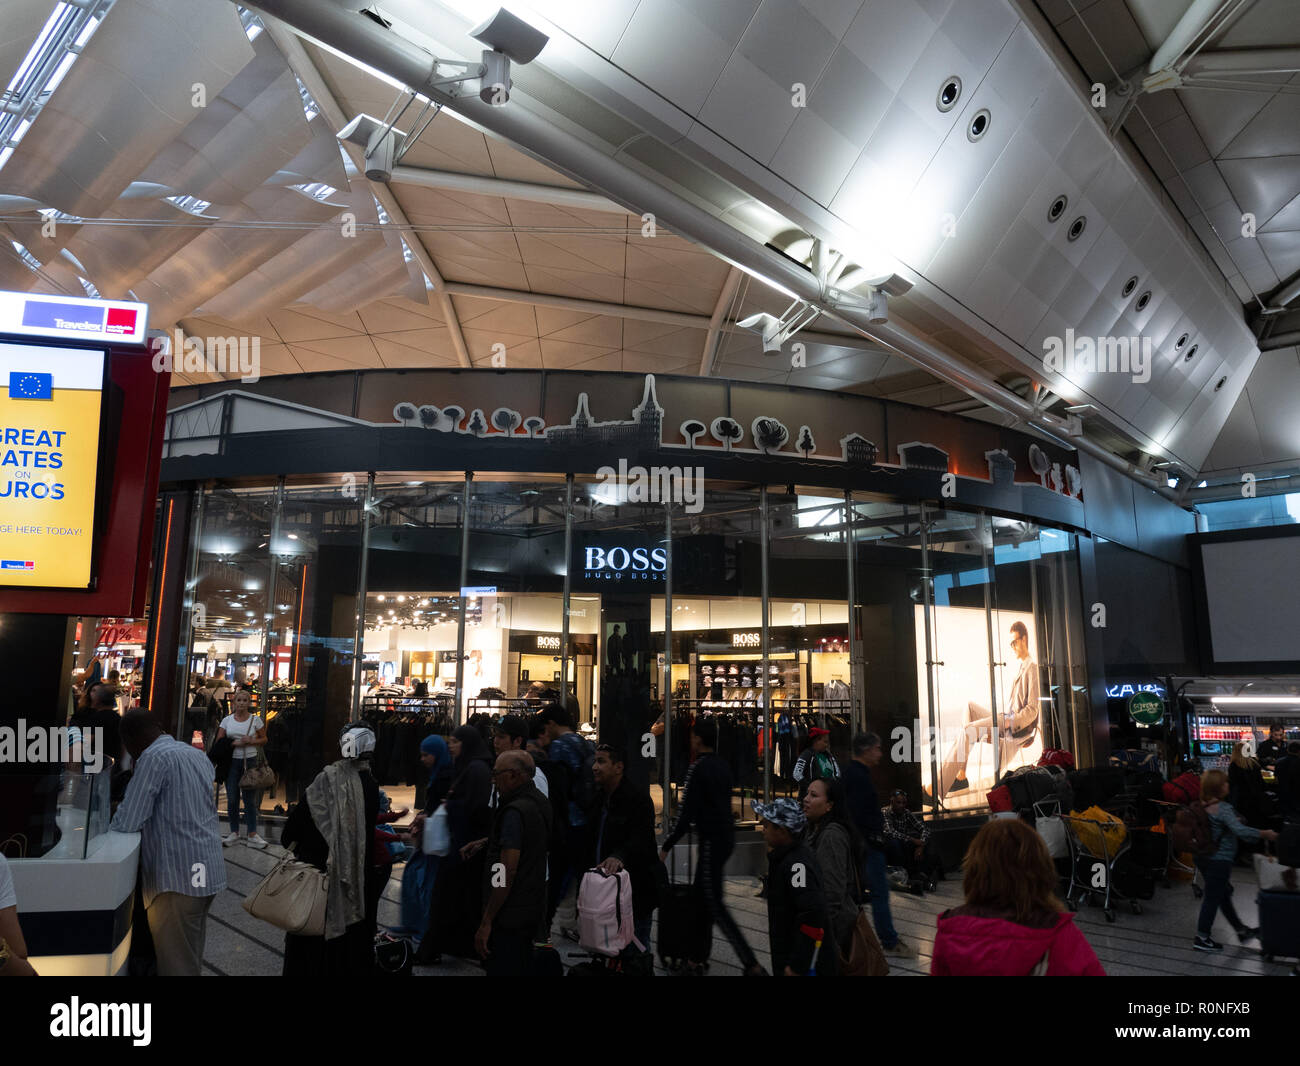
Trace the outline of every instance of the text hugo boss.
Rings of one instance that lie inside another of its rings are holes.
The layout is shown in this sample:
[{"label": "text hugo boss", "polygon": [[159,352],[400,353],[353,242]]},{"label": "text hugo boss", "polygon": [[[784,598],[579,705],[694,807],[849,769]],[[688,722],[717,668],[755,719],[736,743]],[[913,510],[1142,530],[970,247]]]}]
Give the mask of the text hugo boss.
[{"label": "text hugo boss", "polygon": [[621,547],[606,549],[588,546],[584,550],[584,569],[589,576],[594,575],[616,580],[626,577],[633,580],[654,580],[652,575],[664,573],[667,565],[666,550],[662,547],[650,549],[639,547],[629,549]]}]

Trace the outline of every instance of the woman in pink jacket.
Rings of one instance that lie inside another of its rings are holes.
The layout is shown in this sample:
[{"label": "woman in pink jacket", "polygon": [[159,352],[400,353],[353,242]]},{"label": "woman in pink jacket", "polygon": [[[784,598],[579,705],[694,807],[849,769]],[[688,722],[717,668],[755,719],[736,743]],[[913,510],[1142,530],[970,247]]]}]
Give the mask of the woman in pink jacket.
[{"label": "woman in pink jacket", "polygon": [[983,826],[965,854],[963,876],[964,904],[939,916],[930,974],[937,976],[1106,976],[1094,952],[1055,895],[1056,873],[1047,848],[1039,834],[1020,819],[994,819]]}]

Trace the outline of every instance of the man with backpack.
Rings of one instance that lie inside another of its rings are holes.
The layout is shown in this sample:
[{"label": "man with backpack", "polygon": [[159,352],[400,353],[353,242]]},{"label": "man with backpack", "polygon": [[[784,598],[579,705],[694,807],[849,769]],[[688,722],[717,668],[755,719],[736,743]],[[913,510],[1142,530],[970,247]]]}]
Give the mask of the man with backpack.
[{"label": "man with backpack", "polygon": [[567,789],[560,794],[568,796],[566,839],[566,873],[557,887],[561,934],[572,940],[577,940],[576,894],[591,843],[589,832],[588,812],[596,801],[596,788],[593,769],[596,753],[595,744],[573,732],[570,713],[558,703],[550,703],[539,712],[537,718],[545,726],[543,735],[549,762],[561,764],[567,771]]},{"label": "man with backpack", "polygon": [[626,775],[627,755],[621,748],[603,742],[597,746],[593,771],[598,791],[596,806],[591,810],[593,846],[584,869],[599,867],[606,875],[616,875],[625,869],[630,879],[634,937],[642,947],[630,944],[622,952],[623,971],[631,973],[634,968],[646,976],[653,975],[653,964],[649,951],[653,914],[657,904],[657,858],[654,805],[647,788],[634,785]]}]

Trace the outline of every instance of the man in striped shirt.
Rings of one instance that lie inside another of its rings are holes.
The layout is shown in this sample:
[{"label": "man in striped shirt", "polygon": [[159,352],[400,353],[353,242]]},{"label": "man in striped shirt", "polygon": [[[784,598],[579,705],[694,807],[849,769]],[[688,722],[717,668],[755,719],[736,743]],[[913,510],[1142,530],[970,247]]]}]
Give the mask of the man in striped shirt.
[{"label": "man in striped shirt", "polygon": [[156,719],[145,711],[132,711],[122,717],[120,727],[122,744],[134,759],[134,773],[110,827],[117,832],[141,832],[140,888],[154,942],[159,976],[198,976],[202,965],[206,917],[214,896],[226,887],[223,855],[214,798],[212,765],[205,753],[165,735]]}]

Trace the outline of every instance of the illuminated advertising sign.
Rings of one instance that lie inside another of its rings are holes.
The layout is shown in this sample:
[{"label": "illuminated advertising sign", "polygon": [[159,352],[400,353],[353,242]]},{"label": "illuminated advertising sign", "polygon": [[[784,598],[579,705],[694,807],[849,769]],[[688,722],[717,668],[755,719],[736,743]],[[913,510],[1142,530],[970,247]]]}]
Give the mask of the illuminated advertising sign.
[{"label": "illuminated advertising sign", "polygon": [[0,587],[85,588],[91,584],[91,576],[105,352],[0,343]]},{"label": "illuminated advertising sign", "polygon": [[571,580],[580,588],[599,588],[612,581],[627,585],[635,583],[652,583],[662,585],[667,567],[667,551],[661,539],[635,530],[616,533],[592,534],[574,540],[570,563]]},{"label": "illuminated advertising sign", "polygon": [[140,303],[99,300],[66,296],[53,296],[13,292],[0,292],[0,333],[123,344],[144,344],[146,339],[147,306]]}]

